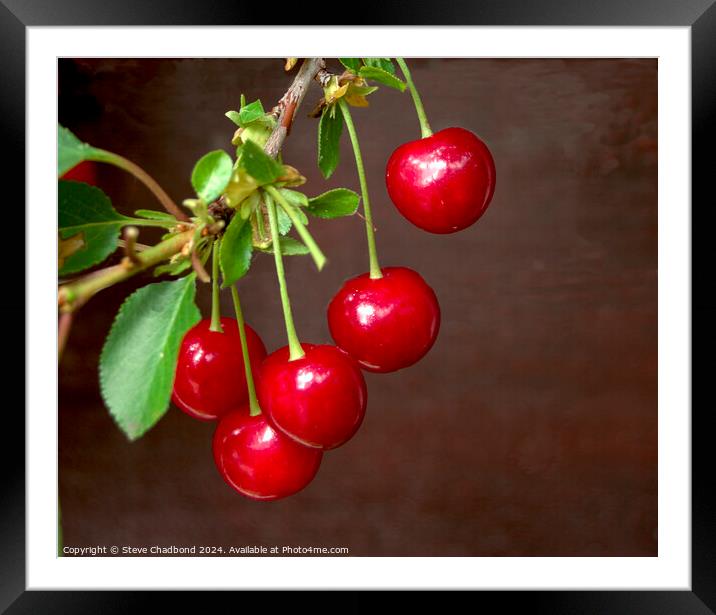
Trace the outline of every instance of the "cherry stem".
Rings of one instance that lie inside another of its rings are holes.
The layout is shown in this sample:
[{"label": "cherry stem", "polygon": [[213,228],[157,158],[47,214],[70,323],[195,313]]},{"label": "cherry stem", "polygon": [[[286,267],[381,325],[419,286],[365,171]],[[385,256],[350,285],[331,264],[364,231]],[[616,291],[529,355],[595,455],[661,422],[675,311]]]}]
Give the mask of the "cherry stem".
[{"label": "cherry stem", "polygon": [[275,262],[276,271],[279,283],[280,293],[288,341],[289,351],[289,360],[291,361],[299,359],[305,356],[295,329],[287,288],[283,263],[280,245],[280,241],[275,204],[270,194],[268,192],[265,199],[268,216]]},{"label": "cherry stem", "polygon": [[175,235],[160,243],[138,253],[138,258],[142,264],[133,265],[130,261],[129,265],[122,263],[87,274],[80,278],[61,285],[58,291],[58,303],[63,312],[75,311],[98,292],[145,270],[150,267],[170,258],[175,254],[180,252],[186,244],[192,241],[194,234],[194,230],[188,230]]},{"label": "cherry stem", "polygon": [[212,247],[212,272],[211,276],[212,286],[212,305],[210,330],[214,332],[224,333],[221,323],[220,296],[219,281],[219,261],[220,239],[216,238]]},{"label": "cherry stem", "polygon": [[308,249],[319,272],[326,263],[326,257],[317,244],[297,214],[294,208],[274,186],[266,186],[265,189],[282,208],[290,218],[298,233]]},{"label": "cherry stem", "polygon": [[163,207],[171,214],[181,221],[189,221],[189,217],[180,209],[157,182],[145,171],[140,166],[129,160],[117,154],[103,150],[95,150],[90,159],[95,161],[108,163],[118,167],[130,173],[147,187],[155,196]]},{"label": "cherry stem", "polygon": [[427,118],[420,95],[412,79],[412,76],[404,58],[395,58],[402,71],[411,94],[418,117],[420,123],[422,138],[430,137],[433,133]]},{"label": "cherry stem", "polygon": [[262,413],[258,401],[251,366],[245,327],[245,323],[241,306],[237,289],[235,285],[231,285],[231,292],[234,305],[242,352],[244,364],[250,411],[250,416],[256,416]]},{"label": "cherry stem", "polygon": [[371,279],[379,279],[383,277],[378,260],[373,223],[366,177],[358,137],[353,123],[351,114],[347,103],[342,98],[338,101],[349,134],[353,149],[361,189],[369,257]]}]

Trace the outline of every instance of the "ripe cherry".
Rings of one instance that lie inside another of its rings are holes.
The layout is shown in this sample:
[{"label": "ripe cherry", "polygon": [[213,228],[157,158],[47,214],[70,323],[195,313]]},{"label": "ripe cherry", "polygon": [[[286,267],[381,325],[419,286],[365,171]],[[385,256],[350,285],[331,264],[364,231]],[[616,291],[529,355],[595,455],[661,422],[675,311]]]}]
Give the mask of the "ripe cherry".
[{"label": "ripe cherry", "polygon": [[61,179],[66,180],[70,180],[84,182],[93,185],[97,185],[97,172],[96,163],[89,161],[83,161],[70,169],[63,175]]},{"label": "ripe cherry", "polygon": [[365,414],[367,391],[363,375],[354,360],[335,346],[325,345],[301,344],[305,357],[291,361],[288,347],[281,348],[267,357],[260,369],[257,391],[261,407],[276,427],[295,440],[307,446],[324,449],[336,448],[351,438],[359,427]]},{"label": "ripe cherry", "polygon": [[473,132],[460,128],[447,128],[427,137],[404,144],[397,148],[388,161],[386,172],[386,180],[389,196],[403,216],[417,226],[429,232],[442,234],[456,232],[469,226],[478,220],[488,207],[495,189],[495,168],[492,156],[486,145]]},{"label": "ripe cherry", "polygon": [[[180,347],[172,395],[172,399],[177,406],[192,417],[204,420],[213,420],[225,413],[246,403],[248,398],[244,365],[237,322],[231,318],[221,318],[223,333],[210,331],[211,319],[204,319],[187,332]],[[266,349],[260,337],[247,324],[245,328],[251,365],[255,374],[266,355]]]},{"label": "ripe cherry", "polygon": [[224,415],[219,422],[213,438],[213,453],[216,466],[226,482],[241,494],[255,500],[274,500],[294,494],[309,484],[316,474],[322,458],[322,451],[303,446],[277,431],[267,420],[265,415],[250,416],[248,406],[243,406]]},{"label": "ripe cherry", "polygon": [[436,340],[440,324],[440,307],[434,291],[417,272],[405,267],[382,267],[383,278],[373,279],[366,273],[346,281],[328,306],[328,322],[331,335],[338,346],[353,357],[366,370],[377,372],[390,372],[412,365],[424,356]]}]

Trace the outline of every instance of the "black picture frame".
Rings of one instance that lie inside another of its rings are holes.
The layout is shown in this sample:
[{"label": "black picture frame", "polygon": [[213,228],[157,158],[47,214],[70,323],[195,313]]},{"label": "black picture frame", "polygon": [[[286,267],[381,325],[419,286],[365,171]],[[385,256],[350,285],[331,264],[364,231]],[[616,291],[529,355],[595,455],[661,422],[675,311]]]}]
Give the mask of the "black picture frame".
[{"label": "black picture frame", "polygon": [[[710,156],[716,131],[712,117],[716,104],[716,8],[714,0],[617,0],[541,1],[507,0],[457,1],[448,3],[386,2],[361,2],[362,10],[353,13],[360,25],[433,25],[690,26],[692,41],[692,202],[703,201],[698,225],[692,225],[692,289],[697,277],[710,275],[714,250],[695,252],[694,234],[709,232],[714,215],[713,196],[706,202],[707,179],[713,174]],[[264,5],[213,0],[168,0],[109,2],[86,0],[0,0],[0,51],[3,92],[0,103],[5,151],[13,153],[3,163],[6,178],[22,177],[25,147],[25,29],[30,26],[93,25],[257,25],[273,22]],[[716,613],[716,509],[710,496],[712,484],[709,469],[712,430],[708,428],[708,407],[692,404],[692,581],[690,591],[597,591],[483,592],[471,598],[476,608],[495,601],[501,610],[516,608],[541,613],[611,613],[652,613],[697,614]],[[125,613],[137,608],[167,607],[174,597],[166,593],[140,592],[25,591],[25,511],[24,416],[14,409],[4,412],[5,444],[2,449],[3,496],[0,511],[2,537],[0,555],[0,610],[9,613]],[[694,348],[706,348],[714,338],[714,303],[705,294],[693,304],[694,320],[703,325]],[[322,14],[317,5],[311,13],[301,3],[276,10],[276,18],[290,25],[315,25]],[[271,610],[284,604],[309,606],[315,599],[303,593],[285,592],[271,599]],[[340,600],[340,610],[358,612],[370,597],[368,592],[352,592]],[[205,597],[188,591],[178,596],[184,610],[206,607]],[[13,199],[7,203],[25,202],[24,183],[5,181]],[[266,604],[260,593],[247,592],[235,608]],[[693,366],[692,374],[709,369],[707,360]],[[335,13],[327,10],[323,18],[336,19]]]}]

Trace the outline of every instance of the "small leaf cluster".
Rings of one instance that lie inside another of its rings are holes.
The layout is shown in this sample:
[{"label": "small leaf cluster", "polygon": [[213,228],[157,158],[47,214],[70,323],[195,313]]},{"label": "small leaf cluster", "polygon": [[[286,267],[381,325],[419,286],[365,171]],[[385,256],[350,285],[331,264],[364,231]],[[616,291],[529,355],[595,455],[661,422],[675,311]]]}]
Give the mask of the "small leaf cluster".
[{"label": "small leaf cluster", "polygon": [[332,76],[324,88],[324,95],[313,115],[320,116],[318,135],[318,165],[324,177],[328,179],[336,169],[340,159],[340,140],[343,130],[343,116],[337,104],[342,99],[353,107],[368,107],[367,96],[377,90],[377,86],[369,86],[367,81],[374,81],[404,93],[407,84],[397,76],[395,67],[391,58],[338,58],[346,70],[342,75]]},{"label": "small leaf cluster", "polygon": [[297,218],[304,227],[309,224],[309,215],[321,218],[332,218],[351,215],[357,210],[360,198],[355,192],[341,187],[312,198],[295,189],[305,183],[305,178],[294,168],[267,155],[263,149],[276,121],[272,114],[266,113],[260,100],[247,104],[243,95],[240,111],[229,111],[225,115],[238,126],[233,142],[237,147],[235,162],[223,149],[208,153],[198,161],[192,174],[192,182],[199,201],[184,202],[197,212],[211,201],[218,200],[233,213],[222,237],[219,256],[223,288],[232,285],[249,271],[254,250],[273,253],[265,206],[265,191],[270,187],[277,189],[284,202],[277,209],[279,231],[282,237],[280,248],[283,255],[304,255],[310,251],[300,240],[287,236],[293,225],[292,218]]},{"label": "small leaf cluster", "polygon": [[244,96],[242,93],[239,111],[229,110],[224,114],[238,127],[232,139],[232,144],[237,147],[236,153],[238,158],[240,154],[241,147],[246,141],[251,140],[262,148],[264,147],[271,133],[276,126],[276,117],[270,113],[266,113],[260,100],[247,104]]},{"label": "small leaf cluster", "polygon": [[[296,189],[305,183],[305,178],[294,168],[268,156],[263,149],[276,124],[275,115],[265,112],[260,100],[247,104],[242,95],[240,109],[225,114],[237,127],[231,143],[236,147],[234,158],[224,150],[211,151],[198,160],[190,175],[195,196],[183,202],[192,214],[190,222],[179,221],[172,214],[140,208],[132,217],[123,215],[115,210],[109,197],[99,188],[81,182],[61,180],[61,175],[84,160],[109,161],[114,155],[86,144],[65,128],[58,126],[58,266],[60,276],[72,275],[99,264],[117,250],[123,226],[153,226],[166,229],[162,241],[193,228],[193,238],[184,248],[154,270],[155,275],[168,274],[177,276],[191,270],[193,254],[204,264],[216,248],[223,288],[232,285],[248,272],[254,252],[274,253],[265,204],[268,190],[275,190],[280,238],[279,248],[283,255],[301,255],[310,253],[306,243],[288,235],[294,225],[308,226],[310,217],[327,219],[355,214],[360,200],[359,194],[344,188],[335,188],[312,198]],[[194,301],[197,274],[190,273],[176,280],[149,284],[131,294],[121,307],[105,342],[99,365],[101,393],[110,413],[124,433],[134,441],[157,423],[168,409],[179,346],[184,335],[201,317]],[[216,216],[216,206],[222,210],[223,216]],[[365,90],[353,90],[356,95],[365,94]]]},{"label": "small leaf cluster", "polygon": [[339,60],[345,68],[355,73],[359,76],[367,80],[372,80],[403,92],[407,87],[405,82],[398,77],[394,64],[390,58],[340,58]]}]

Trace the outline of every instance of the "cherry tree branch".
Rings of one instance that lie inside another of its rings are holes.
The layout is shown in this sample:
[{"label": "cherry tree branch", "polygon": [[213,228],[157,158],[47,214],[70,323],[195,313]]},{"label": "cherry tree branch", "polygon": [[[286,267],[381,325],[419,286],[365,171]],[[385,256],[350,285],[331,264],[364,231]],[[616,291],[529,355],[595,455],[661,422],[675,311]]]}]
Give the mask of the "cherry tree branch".
[{"label": "cherry tree branch", "polygon": [[290,129],[296,112],[306,94],[308,87],[319,72],[325,68],[324,58],[306,58],[303,63],[292,84],[276,106],[272,111],[278,115],[277,125],[267,142],[265,148],[266,153],[272,157],[277,156]]},{"label": "cherry tree branch", "polygon": [[175,254],[181,251],[192,239],[195,231],[191,229],[173,236],[160,243],[137,254],[137,264],[126,258],[119,264],[91,273],[71,282],[60,286],[58,293],[58,304],[63,312],[71,312],[77,309],[98,292],[114,284],[127,279],[148,268],[170,258]]},{"label": "cherry tree branch", "polygon": [[[58,293],[58,304],[63,313],[67,313],[75,311],[98,292],[168,259],[185,249],[193,237],[194,230],[186,230],[152,247],[142,247],[141,252],[137,244],[130,247],[132,259],[127,258],[120,264],[102,269],[60,286]],[[273,157],[277,156],[287,136],[298,108],[305,97],[308,87],[320,71],[325,71],[325,61],[321,58],[306,58],[291,85],[272,111],[277,117],[277,125],[267,141],[265,151]],[[233,215],[233,210],[228,211],[220,200],[210,206],[214,207],[213,216]],[[186,219],[186,215],[179,211],[175,212],[168,208],[173,213]],[[199,261],[192,254],[192,262],[195,268]],[[127,249],[127,238],[121,243]]]}]

